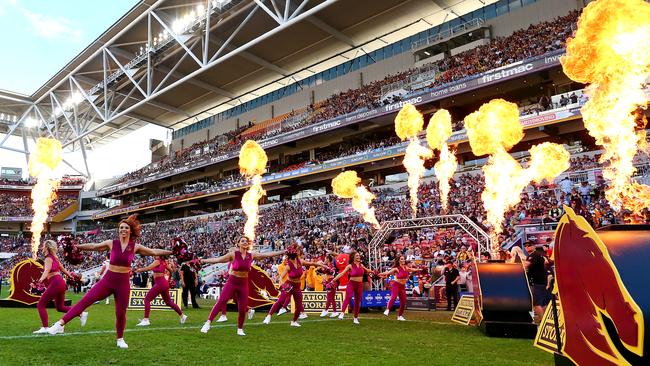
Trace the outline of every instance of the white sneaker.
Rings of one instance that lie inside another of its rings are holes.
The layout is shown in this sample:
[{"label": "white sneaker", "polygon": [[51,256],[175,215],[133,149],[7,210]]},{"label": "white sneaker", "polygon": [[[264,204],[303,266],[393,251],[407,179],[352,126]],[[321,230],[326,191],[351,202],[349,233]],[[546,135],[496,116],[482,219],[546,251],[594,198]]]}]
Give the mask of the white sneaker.
[{"label": "white sneaker", "polygon": [[40,329],[33,332],[33,334],[43,334],[48,333],[48,328],[46,327],[41,327]]},{"label": "white sneaker", "polygon": [[398,316],[397,320],[400,321],[406,321],[406,319],[402,316]]},{"label": "white sneaker", "polygon": [[264,324],[269,324],[271,320],[271,315],[268,315],[264,318],[263,323]]},{"label": "white sneaker", "polygon": [[182,314],[180,317],[180,324],[185,324],[186,321],[188,317],[186,316],[188,315]]},{"label": "white sneaker", "polygon": [[240,336],[245,336],[245,334],[243,330],[244,329],[238,329],[237,331],[237,335]]},{"label": "white sneaker", "polygon": [[64,327],[65,326],[61,325],[60,321],[56,321],[52,326],[48,328],[48,333],[51,335],[60,334],[64,333]]},{"label": "white sneaker", "polygon": [[227,317],[226,315],[222,315],[218,318],[217,322],[223,322],[227,321]]},{"label": "white sneaker", "polygon": [[343,312],[341,312],[338,317],[338,319],[344,319],[344,317],[345,313]]},{"label": "white sneaker", "polygon": [[301,325],[296,321],[292,321],[290,324],[290,326],[295,327],[300,327]]},{"label": "white sneaker", "polygon": [[86,324],[88,317],[88,312],[82,312],[80,316],[81,327],[82,326],[83,328]]},{"label": "white sneaker", "polygon": [[299,316],[299,318],[300,320],[308,318],[308,315],[306,313],[302,312]]},{"label": "white sneaker", "polygon": [[118,340],[117,338],[117,346],[122,349],[128,349],[128,345],[127,344],[124,340],[123,338],[119,338]]},{"label": "white sneaker", "polygon": [[320,315],[320,317],[325,317],[330,313],[326,310],[323,310]]},{"label": "white sneaker", "polygon": [[148,318],[145,318],[141,320],[136,326],[149,326],[150,324],[150,322]]},{"label": "white sneaker", "polygon": [[209,320],[205,322],[200,331],[203,333],[207,333],[210,329],[211,325],[211,322]]},{"label": "white sneaker", "polygon": [[340,315],[339,312],[335,312],[333,313],[328,317],[332,318],[335,318]]},{"label": "white sneaker", "polygon": [[359,325],[360,324],[358,319],[356,318],[354,318],[353,321],[354,324]]},{"label": "white sneaker", "polygon": [[106,298],[105,303],[107,305],[111,304],[110,303],[110,298]]},{"label": "white sneaker", "polygon": [[383,313],[384,316],[389,316],[389,314],[390,310],[388,309],[386,309]]},{"label": "white sneaker", "polygon": [[248,318],[249,320],[253,319],[253,317],[255,313],[255,309],[251,308],[248,313]]},{"label": "white sneaker", "polygon": [[285,308],[281,308],[278,312],[277,316],[278,314],[278,316],[283,314],[287,312],[287,309]]}]

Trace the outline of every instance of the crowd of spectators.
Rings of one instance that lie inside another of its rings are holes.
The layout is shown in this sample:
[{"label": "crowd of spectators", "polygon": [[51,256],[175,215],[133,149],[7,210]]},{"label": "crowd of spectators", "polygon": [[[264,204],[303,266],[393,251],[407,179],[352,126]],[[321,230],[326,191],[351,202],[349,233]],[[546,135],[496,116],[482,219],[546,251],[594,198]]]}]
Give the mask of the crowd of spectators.
[{"label": "crowd of spectators", "polygon": [[[517,30],[512,35],[495,39],[490,43],[435,62],[426,67],[438,69],[434,81],[427,86],[434,87],[458,80],[525,59],[561,49],[565,46],[565,42],[578,18],[579,13],[575,11],[563,17],[530,26],[526,29]],[[381,106],[381,88],[385,86],[409,80],[419,69],[414,68],[387,76],[383,79],[369,83],[359,88],[340,92],[315,105],[309,105],[303,121],[287,124],[282,124],[282,128],[277,128],[270,130],[262,129],[257,133],[245,137],[249,139],[260,140],[353,112],[365,110]],[[207,141],[198,142],[157,162],[120,177],[114,184],[119,184],[143,178],[158,173],[172,170],[201,159],[213,157],[237,151],[245,140],[239,136],[243,128],[226,134],[227,143],[219,143],[220,135]],[[462,126],[458,120],[456,128]]]},{"label": "crowd of spectators", "polygon": [[[31,206],[32,202],[29,191],[0,191],[0,217],[33,217],[33,211]],[[60,191],[51,206],[49,214],[53,216],[60,212],[72,204],[77,201],[77,194],[73,193],[69,194],[64,191]]]}]

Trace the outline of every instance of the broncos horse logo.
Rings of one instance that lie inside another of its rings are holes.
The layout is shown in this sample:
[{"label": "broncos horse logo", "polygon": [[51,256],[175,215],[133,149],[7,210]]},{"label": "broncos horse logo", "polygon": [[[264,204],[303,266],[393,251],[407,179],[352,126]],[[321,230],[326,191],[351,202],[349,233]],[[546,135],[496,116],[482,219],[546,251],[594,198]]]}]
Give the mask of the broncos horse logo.
[{"label": "broncos horse logo", "polygon": [[578,365],[623,365],[640,363],[644,346],[644,326],[643,313],[626,288],[605,244],[584,218],[575,214],[571,208],[565,207],[566,214],[561,219],[557,228],[554,252],[556,280],[556,290],[559,291],[561,304],[560,313],[565,325],[565,342],[562,348],[563,353]]},{"label": "broncos horse logo", "polygon": [[36,304],[41,297],[30,293],[30,284],[39,279],[43,271],[43,266],[39,263],[31,259],[27,259],[16,264],[11,271],[10,278],[11,282],[10,287],[10,291],[8,299],[28,305]]},{"label": "broncos horse logo", "polygon": [[257,266],[253,265],[249,274],[249,292],[248,303],[250,307],[254,308],[266,305],[273,305],[275,298],[279,297],[279,292],[271,279],[264,270]]}]

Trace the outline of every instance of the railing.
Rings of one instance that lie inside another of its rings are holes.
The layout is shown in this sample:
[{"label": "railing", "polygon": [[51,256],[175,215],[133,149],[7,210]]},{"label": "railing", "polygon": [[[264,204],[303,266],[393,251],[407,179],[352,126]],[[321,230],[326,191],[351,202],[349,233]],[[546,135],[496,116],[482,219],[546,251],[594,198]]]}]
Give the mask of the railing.
[{"label": "railing", "polygon": [[417,41],[412,43],[411,49],[417,49],[431,44],[435,44],[445,39],[451,38],[455,35],[465,33],[472,30],[482,27],[484,24],[484,20],[480,18],[475,18],[463,23],[462,23],[445,31],[440,32],[425,39]]}]

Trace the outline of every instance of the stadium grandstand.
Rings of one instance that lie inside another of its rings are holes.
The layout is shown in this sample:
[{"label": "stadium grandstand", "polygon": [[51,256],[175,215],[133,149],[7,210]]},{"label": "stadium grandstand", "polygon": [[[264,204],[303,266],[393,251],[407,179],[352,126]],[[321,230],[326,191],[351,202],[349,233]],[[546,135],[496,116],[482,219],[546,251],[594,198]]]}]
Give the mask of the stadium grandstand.
[{"label": "stadium grandstand", "polygon": [[[246,185],[236,166],[238,150],[245,139],[256,139],[270,156],[263,182],[265,191],[260,238],[281,246],[298,238],[307,244],[319,239],[318,251],[331,242],[332,233],[344,231],[365,243],[369,240],[367,228],[353,234],[355,225],[364,226],[344,202],[331,196],[330,180],[343,169],[355,169],[378,196],[379,221],[399,218],[406,210],[405,175],[400,161],[406,145],[394,136],[393,117],[404,103],[413,103],[428,116],[442,107],[451,112],[455,127],[450,141],[455,146],[460,164],[451,193],[451,213],[465,214],[484,227],[485,214],[480,203],[480,168],[487,160],[473,157],[462,122],[465,116],[493,97],[517,102],[526,137],[510,152],[525,165],[530,146],[543,140],[564,144],[572,154],[571,168],[554,182],[528,188],[525,199],[508,215],[508,228],[501,239],[505,248],[522,239],[526,225],[549,224],[549,210],[571,200],[583,181],[591,188],[585,212],[593,213],[596,226],[617,221],[602,198],[603,180],[598,162],[599,150],[582,125],[580,110],[586,99],[583,87],[564,76],[559,63],[567,38],[575,30],[580,3],[524,0],[478,6],[469,0],[462,9],[422,2],[342,2],[364,11],[345,11],[349,18],[340,18],[339,4],[323,3],[297,11],[304,16],[288,31],[289,24],[264,24],[277,33],[263,32],[268,39],[230,57],[212,70],[196,56],[217,48],[223,55],[257,35],[238,33],[237,24],[266,15],[262,6],[257,13],[250,10],[254,3],[244,1],[216,2],[206,14],[223,18],[237,42],[212,38],[205,51],[198,46],[205,15],[177,6],[140,4],[99,39],[112,41],[116,46],[102,51],[106,54],[110,98],[127,106],[108,123],[95,115],[89,125],[97,127],[67,142],[106,143],[145,123],[154,123],[175,129],[170,144],[152,141],[152,163],[93,187],[90,192],[64,185],[53,207],[52,218],[68,212],[66,224],[49,226],[52,234],[72,232],[85,236],[109,232],[116,221],[134,212],[154,227],[175,227],[169,230],[154,230],[148,241],[163,242],[177,235],[192,237],[205,252],[216,254],[225,249],[209,246],[229,242],[242,223],[237,210]],[[77,72],[68,73],[66,68],[35,93],[33,110],[67,78],[73,80],[89,113],[104,106],[89,96],[102,94],[103,83],[88,76],[101,53],[91,46],[71,62]],[[5,182],[1,191],[3,231],[9,238],[28,230],[20,222],[29,218],[28,182]],[[441,214],[441,206],[430,176],[422,188],[419,210],[428,215]],[[143,29],[145,15],[156,21],[153,43],[126,42]],[[638,160],[637,179],[648,181],[648,160]],[[447,244],[432,237],[423,242],[428,248]],[[118,30],[125,24],[135,29],[126,35]],[[279,215],[289,207],[301,213]],[[134,98],[146,85],[149,93]],[[189,229],[177,231],[178,220]],[[308,52],[320,41],[319,52]],[[14,247],[7,238],[4,250]],[[373,29],[371,24],[393,24]],[[432,250],[421,250],[429,260]],[[407,244],[423,243],[415,237]],[[400,19],[399,25],[383,19]],[[171,31],[184,35],[175,40]],[[560,184],[566,177],[573,185]],[[283,44],[282,52],[272,44]],[[171,14],[181,17],[171,22]],[[311,35],[296,38],[295,33]],[[219,51],[212,58],[220,61]]]}]

